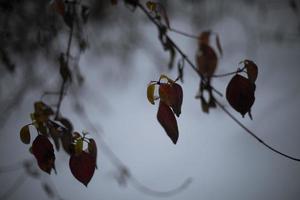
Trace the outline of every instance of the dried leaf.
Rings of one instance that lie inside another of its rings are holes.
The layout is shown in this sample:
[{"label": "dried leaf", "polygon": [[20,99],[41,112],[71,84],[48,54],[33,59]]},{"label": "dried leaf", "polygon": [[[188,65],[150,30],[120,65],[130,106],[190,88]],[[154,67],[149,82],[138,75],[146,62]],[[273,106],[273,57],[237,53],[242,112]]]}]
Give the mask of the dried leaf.
[{"label": "dried leaf", "polygon": [[20,131],[20,137],[21,141],[25,144],[29,144],[31,139],[29,128],[29,125],[26,125],[22,127]]},{"label": "dried leaf", "polygon": [[247,71],[247,75],[249,80],[253,83],[255,83],[256,80],[258,75],[258,68],[257,66],[253,61],[249,60],[244,60],[245,67]]},{"label": "dried leaf", "polygon": [[240,75],[235,75],[231,80],[228,85],[226,91],[226,97],[231,106],[243,116],[248,112],[250,112],[250,110],[255,100],[254,91],[255,93],[255,85],[248,79]]},{"label": "dried leaf", "polygon": [[55,169],[55,164],[54,166],[55,158],[53,146],[46,136],[38,135],[33,142],[32,147],[32,152],[36,159],[41,170],[42,170],[50,174],[52,169],[56,170]]},{"label": "dried leaf", "polygon": [[149,84],[147,88],[147,97],[149,102],[154,105],[155,103],[155,98],[154,94],[155,90],[155,83],[151,83],[153,84]]},{"label": "dried leaf", "polygon": [[204,31],[200,34],[199,39],[199,48],[201,45],[205,45],[209,46],[209,40],[211,33],[211,31]]},{"label": "dried leaf", "polygon": [[217,67],[217,63],[218,61],[217,56],[214,50],[209,46],[205,44],[201,44],[203,45],[200,45],[199,50],[196,57],[196,60],[199,73],[207,77],[211,77],[214,73]]},{"label": "dried leaf", "polygon": [[176,144],[179,136],[177,122],[175,117],[172,111],[171,110],[164,102],[160,101],[159,107],[157,115],[157,118],[159,122],[166,132],[174,144]]},{"label": "dried leaf", "polygon": [[96,165],[96,161],[95,159],[91,154],[84,151],[83,151],[79,154],[74,154],[70,157],[69,166],[72,173],[75,178],[86,186],[87,186],[93,176],[95,169]]}]

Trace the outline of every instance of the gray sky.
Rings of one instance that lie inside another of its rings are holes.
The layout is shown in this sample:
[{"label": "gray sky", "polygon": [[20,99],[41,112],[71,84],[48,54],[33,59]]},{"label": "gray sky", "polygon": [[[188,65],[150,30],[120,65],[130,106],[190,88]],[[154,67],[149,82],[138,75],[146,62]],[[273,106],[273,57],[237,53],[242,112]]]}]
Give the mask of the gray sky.
[{"label": "gray sky", "polygon": [[[127,64],[131,66],[129,74],[121,72],[123,63],[113,57],[99,60],[88,52],[81,58],[80,65],[86,80],[84,89],[79,95],[92,121],[97,127],[103,129],[100,133],[110,147],[129,168],[136,178],[152,189],[159,190],[168,190],[176,187],[189,177],[193,180],[187,189],[176,195],[165,198],[175,200],[189,199],[230,200],[240,199],[247,200],[283,200],[299,200],[300,175],[299,170],[300,164],[275,154],[260,144],[239,127],[224,113],[219,109],[212,110],[209,115],[202,112],[199,101],[194,98],[198,85],[197,75],[186,65],[183,88],[184,94],[182,115],[177,119],[180,133],[178,142],[175,147],[155,118],[158,105],[151,105],[146,99],[146,88],[149,81],[158,79],[162,72],[175,79],[177,70],[167,71],[168,54],[162,52],[157,36],[156,28],[148,23],[138,23],[140,28],[146,30],[144,36],[163,59],[160,66],[142,47],[136,50]],[[254,121],[242,117],[230,108],[225,98],[221,99],[236,117],[244,123],[268,144],[283,152],[300,158],[299,110],[300,103],[299,88],[299,72],[300,42],[299,38],[292,40],[288,39],[281,42],[264,39],[263,35],[279,28],[285,30],[289,37],[297,23],[296,18],[288,7],[279,9],[270,9],[263,18],[243,4],[236,3],[229,7],[225,6],[223,17],[207,27],[220,34],[224,55],[220,61],[217,73],[234,71],[240,61],[247,58],[255,61],[259,69],[255,102],[252,111]],[[50,176],[60,195],[66,199],[101,199],[105,200],[118,199],[127,200],[138,199],[149,200],[158,198],[144,194],[129,185],[121,188],[113,177],[117,171],[105,154],[101,152],[101,144],[98,138],[92,133],[99,145],[98,169],[87,189],[73,178],[68,167],[68,158],[62,153],[57,153],[58,174]],[[32,102],[36,100],[44,89],[40,88],[26,95],[19,109],[14,112],[2,129],[0,150],[2,159],[1,164],[11,163],[31,157],[25,145],[21,144],[18,133],[21,126],[29,122],[29,115],[32,111]],[[25,182],[9,199],[48,199],[41,187],[39,181],[29,178]],[[173,26],[186,32],[197,33],[203,30],[194,26],[189,18],[182,13],[174,11],[171,20]],[[193,61],[198,42],[171,33],[172,37]],[[72,109],[72,99],[66,97],[63,103],[63,113],[71,118],[76,130],[88,130]],[[22,171],[0,174],[0,195],[7,190]],[[213,79],[214,86],[224,93],[230,78]],[[91,33],[91,41],[96,36]],[[250,32],[246,29],[252,27]],[[115,9],[123,9],[119,6]]]}]

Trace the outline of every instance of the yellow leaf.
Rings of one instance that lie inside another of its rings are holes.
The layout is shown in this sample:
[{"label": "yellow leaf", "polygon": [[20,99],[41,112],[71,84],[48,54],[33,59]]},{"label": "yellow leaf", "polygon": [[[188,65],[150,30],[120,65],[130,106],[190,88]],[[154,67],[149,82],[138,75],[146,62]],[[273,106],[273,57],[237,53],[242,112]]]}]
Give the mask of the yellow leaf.
[{"label": "yellow leaf", "polygon": [[153,12],[157,10],[157,4],[155,2],[149,1],[146,3],[147,8],[151,11]]},{"label": "yellow leaf", "polygon": [[155,100],[154,94],[155,88],[155,83],[151,83],[153,84],[149,84],[147,88],[147,97],[149,102],[154,105],[155,104],[154,100]]},{"label": "yellow leaf", "polygon": [[75,154],[80,154],[82,152],[83,148],[83,140],[84,139],[80,138],[76,140],[75,146],[74,151],[75,149]]},{"label": "yellow leaf", "polygon": [[21,141],[25,144],[29,144],[30,142],[30,138],[31,140],[30,136],[29,125],[25,125],[20,131],[20,137]]}]

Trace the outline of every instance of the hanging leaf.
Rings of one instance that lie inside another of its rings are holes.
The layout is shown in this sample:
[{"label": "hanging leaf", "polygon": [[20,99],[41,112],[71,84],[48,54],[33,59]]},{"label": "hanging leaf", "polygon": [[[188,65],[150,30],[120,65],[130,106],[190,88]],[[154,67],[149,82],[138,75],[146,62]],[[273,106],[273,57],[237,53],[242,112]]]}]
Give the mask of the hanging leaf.
[{"label": "hanging leaf", "polygon": [[75,178],[86,186],[87,186],[93,176],[95,170],[96,164],[96,160],[91,154],[84,151],[83,151],[79,154],[74,154],[70,157],[69,164],[70,169],[72,173]]},{"label": "hanging leaf", "polygon": [[159,122],[166,132],[174,144],[176,144],[179,136],[177,122],[175,117],[172,111],[171,110],[164,102],[160,101],[159,107],[158,109],[157,118]]},{"label": "hanging leaf", "polygon": [[21,141],[25,144],[29,144],[31,139],[29,128],[29,125],[26,125],[22,127],[20,131],[20,137]]},{"label": "hanging leaf", "polygon": [[159,87],[159,93],[161,101],[172,108],[173,112],[175,113],[178,118],[181,113],[181,109],[183,98],[183,93],[182,89],[180,85],[174,82],[172,83],[161,83]]},{"label": "hanging leaf", "polygon": [[201,45],[205,45],[209,46],[209,40],[211,33],[211,31],[204,31],[200,34],[199,39],[199,48]]},{"label": "hanging leaf", "polygon": [[60,126],[54,122],[49,120],[48,126],[49,130],[50,137],[53,139],[55,146],[56,150],[59,151],[60,147],[60,145],[59,140],[61,135],[59,130],[60,128]]},{"label": "hanging leaf", "polygon": [[253,83],[248,79],[240,75],[235,75],[231,80],[228,85],[226,91],[226,98],[232,107],[237,111],[244,117],[244,115],[248,112],[250,112],[252,106],[255,100],[254,91],[255,93],[255,84]]},{"label": "hanging leaf", "polygon": [[55,164],[54,166],[55,158],[53,146],[46,136],[38,135],[35,139],[32,144],[32,152],[36,159],[41,170],[42,170],[50,174],[52,169],[56,170],[55,169]]},{"label": "hanging leaf", "polygon": [[217,56],[214,50],[209,46],[205,44],[201,44],[198,51],[196,58],[197,65],[199,73],[203,75],[203,76],[210,77],[213,75],[217,67],[217,60],[218,62]]},{"label": "hanging leaf", "polygon": [[66,153],[69,153],[67,154],[72,155],[74,153],[74,149],[72,144],[73,140],[72,135],[69,131],[63,131],[61,136],[61,140],[62,146]]},{"label": "hanging leaf", "polygon": [[257,66],[253,61],[249,60],[244,60],[244,64],[247,71],[247,75],[249,80],[253,83],[255,83],[255,82],[257,78],[258,72],[258,68]]},{"label": "hanging leaf", "polygon": [[155,83],[151,83],[153,84],[149,84],[147,88],[147,97],[149,102],[154,105],[155,104],[154,100],[155,102],[155,95],[154,97],[155,87]]}]

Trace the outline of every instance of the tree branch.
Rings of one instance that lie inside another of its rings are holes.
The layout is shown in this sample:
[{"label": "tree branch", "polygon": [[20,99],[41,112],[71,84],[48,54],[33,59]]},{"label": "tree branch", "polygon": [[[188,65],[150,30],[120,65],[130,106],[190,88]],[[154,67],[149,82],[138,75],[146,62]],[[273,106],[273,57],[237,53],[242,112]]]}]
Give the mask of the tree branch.
[{"label": "tree branch", "polygon": [[[298,158],[293,157],[279,151],[274,148],[266,143],[255,134],[251,131],[241,122],[230,113],[218,100],[214,99],[215,103],[233,120],[243,129],[253,137],[259,142],[272,151],[282,156],[295,161],[300,161],[300,159]],[[199,76],[201,80],[205,80],[207,78],[200,74],[196,67],[185,54],[176,44],[166,33],[167,40],[168,38],[173,46],[182,57],[186,60],[189,65]],[[150,14],[144,6],[139,3],[138,2],[138,7],[143,11],[153,24],[157,26],[159,28],[161,28],[161,26]],[[222,77],[232,75],[238,72],[240,72],[244,70],[242,69],[238,69],[237,71],[224,74],[217,75],[211,76],[216,78],[218,77]],[[211,86],[211,90],[212,89],[219,94],[219,92],[215,88]]]}]

